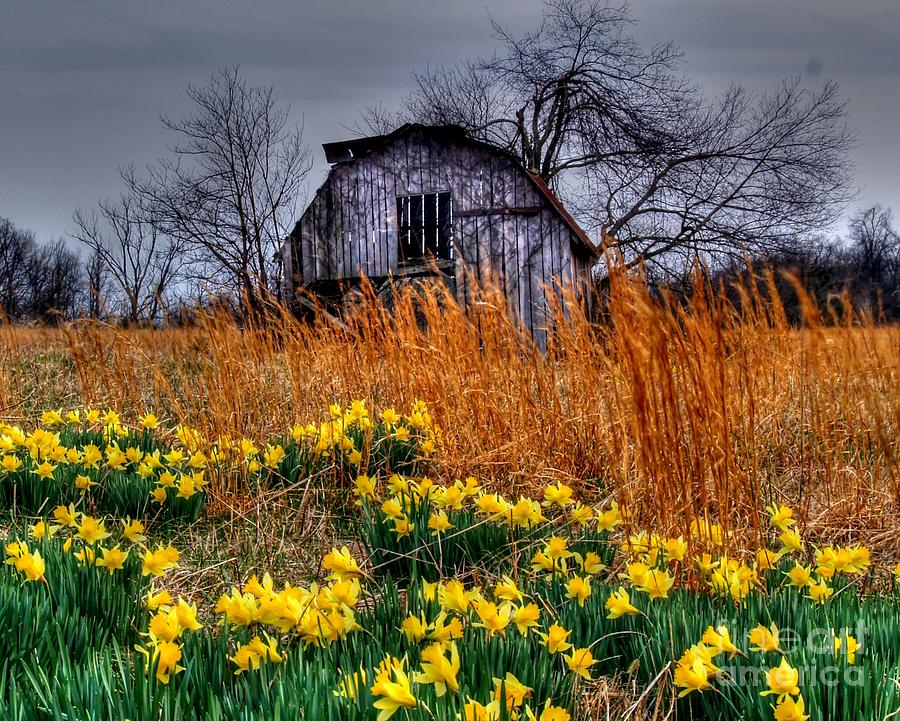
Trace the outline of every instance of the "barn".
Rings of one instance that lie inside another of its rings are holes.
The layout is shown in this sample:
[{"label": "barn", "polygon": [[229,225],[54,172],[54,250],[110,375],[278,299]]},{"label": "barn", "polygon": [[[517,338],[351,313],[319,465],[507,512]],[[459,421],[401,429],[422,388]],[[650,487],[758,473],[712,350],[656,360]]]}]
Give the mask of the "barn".
[{"label": "barn", "polygon": [[406,124],[389,134],[324,144],[325,155],[332,168],[280,251],[289,298],[299,305],[307,295],[332,300],[367,276],[377,287],[400,279],[439,275],[453,290],[462,305],[471,297],[471,283],[498,282],[508,300],[509,310],[540,343],[544,342],[549,293],[559,286],[571,289],[584,303],[588,302],[591,270],[599,251],[541,178],[523,167],[514,154],[471,137],[461,127]]}]

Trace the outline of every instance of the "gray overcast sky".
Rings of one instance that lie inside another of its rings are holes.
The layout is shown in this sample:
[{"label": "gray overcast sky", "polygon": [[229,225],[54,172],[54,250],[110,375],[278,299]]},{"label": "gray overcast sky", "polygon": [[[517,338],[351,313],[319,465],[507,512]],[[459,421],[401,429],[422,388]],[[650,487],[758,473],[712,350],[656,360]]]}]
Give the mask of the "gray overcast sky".
[{"label": "gray overcast sky", "polygon": [[[453,4],[428,0],[151,0],[0,0],[0,215],[35,231],[41,239],[63,236],[71,227],[71,214],[121,190],[116,168],[133,161],[140,167],[162,155],[170,138],[158,122],[161,111],[176,114],[186,106],[185,84],[202,82],[219,66],[238,64],[253,83],[275,83],[277,95],[305,120],[306,138],[313,145],[318,164],[309,184],[316,186],[325,170],[319,143],[345,138],[363,106],[380,103],[393,106],[409,86],[410,70],[489,53],[493,46],[487,14],[519,31],[535,26],[541,14],[540,0],[456,0]],[[900,116],[900,0],[633,0],[636,36],[648,42],[673,41],[683,49],[689,74],[712,94],[736,79],[757,90],[775,86],[783,77],[804,73],[813,80],[834,76],[850,104],[850,120],[861,140],[855,155],[862,194],[857,205],[880,203],[900,210],[900,146],[896,133]]]}]

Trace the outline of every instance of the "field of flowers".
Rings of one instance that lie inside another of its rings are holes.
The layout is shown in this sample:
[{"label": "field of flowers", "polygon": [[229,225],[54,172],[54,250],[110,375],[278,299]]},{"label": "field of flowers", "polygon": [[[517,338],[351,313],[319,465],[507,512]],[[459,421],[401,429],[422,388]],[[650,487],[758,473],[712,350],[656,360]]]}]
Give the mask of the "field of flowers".
[{"label": "field of flowers", "polygon": [[[48,410],[32,423],[0,425],[0,536],[5,536],[5,563],[0,570],[0,719],[101,721],[207,719],[518,719],[661,718],[802,721],[806,719],[885,719],[900,711],[899,563],[883,553],[877,564],[867,545],[806,537],[806,518],[780,502],[765,508],[756,534],[739,533],[712,515],[697,515],[682,533],[641,526],[629,505],[594,489],[555,480],[503,495],[487,477],[450,478],[438,471],[448,437],[421,400],[397,411],[357,401],[333,406],[267,440],[208,433],[183,424],[169,425],[149,412],[126,418],[111,410]],[[239,488],[246,498],[278,493],[298,514],[312,483],[319,483],[340,522],[303,578],[276,568],[245,569],[223,592],[211,595],[190,579],[215,562],[192,555],[190,528],[223,522],[222,505]]]}]

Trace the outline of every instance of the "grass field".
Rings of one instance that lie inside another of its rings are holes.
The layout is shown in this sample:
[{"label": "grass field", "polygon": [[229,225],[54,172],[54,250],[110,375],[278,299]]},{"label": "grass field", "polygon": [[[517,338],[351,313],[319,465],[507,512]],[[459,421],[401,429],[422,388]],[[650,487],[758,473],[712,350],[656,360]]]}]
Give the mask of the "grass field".
[{"label": "grass field", "polygon": [[83,323],[55,329],[0,327],[0,492],[7,563],[0,573],[0,719],[241,719],[306,718],[524,719],[611,718],[883,719],[900,709],[900,610],[895,597],[900,479],[900,327],[879,327],[843,306],[835,319],[806,302],[803,327],[791,325],[766,288],[746,288],[740,312],[716,295],[699,294],[683,306],[652,296],[641,284],[614,276],[606,323],[592,326],[577,314],[558,314],[549,350],[542,354],[507,318],[500,292],[484,291],[466,315],[437,291],[401,294],[390,313],[369,296],[342,328],[279,317],[257,327],[239,327],[226,317],[206,317],[190,328],[147,330]]}]

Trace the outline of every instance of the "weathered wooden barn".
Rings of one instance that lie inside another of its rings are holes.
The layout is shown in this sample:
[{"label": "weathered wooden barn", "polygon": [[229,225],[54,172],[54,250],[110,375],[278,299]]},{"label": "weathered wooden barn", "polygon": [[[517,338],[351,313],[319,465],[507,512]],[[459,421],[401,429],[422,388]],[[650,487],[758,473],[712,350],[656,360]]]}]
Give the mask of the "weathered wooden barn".
[{"label": "weathered wooden barn", "polygon": [[332,299],[365,276],[377,286],[396,278],[440,274],[464,304],[470,296],[470,283],[493,278],[505,290],[510,310],[542,344],[550,291],[558,285],[570,288],[587,303],[591,269],[599,253],[595,246],[539,176],[530,172],[509,152],[469,137],[459,126],[428,126],[408,124],[386,135],[325,144],[323,148],[331,171],[281,249],[287,289],[297,302],[306,294]]}]

